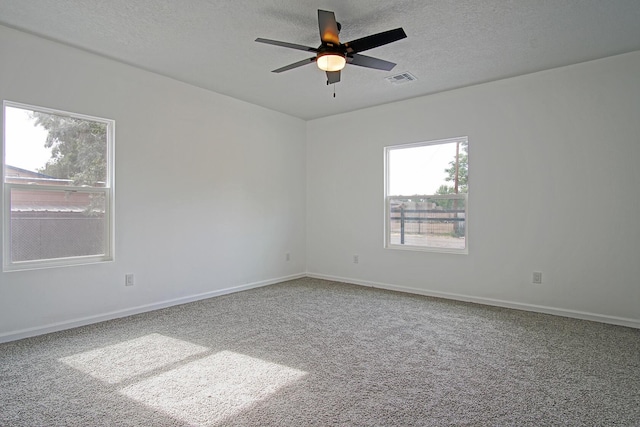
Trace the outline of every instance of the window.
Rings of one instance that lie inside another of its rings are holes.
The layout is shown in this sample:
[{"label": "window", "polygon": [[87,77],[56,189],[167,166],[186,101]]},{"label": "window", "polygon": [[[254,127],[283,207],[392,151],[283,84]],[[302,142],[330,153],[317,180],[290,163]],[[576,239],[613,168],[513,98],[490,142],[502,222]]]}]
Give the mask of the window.
[{"label": "window", "polygon": [[468,137],[458,137],[449,139],[385,147],[385,248],[419,250],[458,253],[468,253],[467,230],[468,166]]},{"label": "window", "polygon": [[113,260],[113,157],[114,121],[5,101],[3,105],[4,126],[2,174],[3,180],[2,216],[3,220],[3,270],[8,271],[108,261]]}]

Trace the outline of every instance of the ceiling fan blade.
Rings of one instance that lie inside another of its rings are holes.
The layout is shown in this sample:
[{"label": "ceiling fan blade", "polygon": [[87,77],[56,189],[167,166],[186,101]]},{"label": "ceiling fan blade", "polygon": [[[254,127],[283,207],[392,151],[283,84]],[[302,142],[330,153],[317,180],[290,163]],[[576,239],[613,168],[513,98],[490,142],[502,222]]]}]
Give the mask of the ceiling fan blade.
[{"label": "ceiling fan blade", "polygon": [[365,37],[351,41],[344,44],[347,50],[347,53],[356,53],[361,52],[406,38],[407,36],[402,28],[395,28],[397,29],[390,30]]},{"label": "ceiling fan blade", "polygon": [[327,84],[332,84],[336,83],[340,81],[341,72],[339,71],[331,72],[327,71],[326,73],[327,77]]},{"label": "ceiling fan blade", "polygon": [[389,71],[394,68],[396,64],[391,62],[376,58],[359,54],[352,54],[347,56],[347,62],[353,65],[382,70]]},{"label": "ceiling fan blade", "polygon": [[272,72],[277,73],[278,73],[296,68],[312,63],[316,61],[316,57],[312,57],[312,58],[305,59],[301,61],[291,64],[285,66],[272,71]]},{"label": "ceiling fan blade", "polygon": [[316,48],[306,46],[292,43],[285,42],[273,40],[261,38],[257,38],[255,41],[257,42],[274,45],[288,48],[306,51],[318,53],[318,49]]},{"label": "ceiling fan blade", "polygon": [[337,21],[336,21],[334,12],[326,11],[318,9],[318,20],[320,36],[322,43],[329,43],[339,45],[340,43],[338,33],[339,35],[339,31]]}]

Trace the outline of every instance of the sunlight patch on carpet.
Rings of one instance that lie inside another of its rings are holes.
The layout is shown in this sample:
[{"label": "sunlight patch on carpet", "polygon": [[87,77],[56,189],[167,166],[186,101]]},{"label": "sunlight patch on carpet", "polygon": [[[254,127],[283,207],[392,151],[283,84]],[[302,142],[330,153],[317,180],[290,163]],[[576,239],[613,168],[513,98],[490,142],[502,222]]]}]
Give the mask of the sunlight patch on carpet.
[{"label": "sunlight patch on carpet", "polygon": [[109,384],[115,384],[175,363],[195,355],[209,351],[209,348],[154,333],[134,339],[88,351],[59,359],[63,363],[90,375]]},{"label": "sunlight patch on carpet", "polygon": [[164,412],[188,424],[213,426],[249,407],[255,403],[267,398],[280,389],[303,377],[306,372],[229,351],[223,351],[186,364],[174,369],[121,389],[120,393],[139,402]]}]

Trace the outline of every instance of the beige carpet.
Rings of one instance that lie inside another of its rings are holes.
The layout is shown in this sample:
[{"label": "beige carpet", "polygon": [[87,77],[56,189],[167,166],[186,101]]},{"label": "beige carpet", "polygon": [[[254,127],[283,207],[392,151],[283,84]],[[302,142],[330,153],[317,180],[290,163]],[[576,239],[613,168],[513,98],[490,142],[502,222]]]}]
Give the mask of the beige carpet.
[{"label": "beige carpet", "polygon": [[552,316],[409,295],[313,279],[302,279],[80,328],[0,345],[0,426],[185,426],[189,425],[308,426],[342,425],[347,426],[635,426],[640,425],[640,330]]}]

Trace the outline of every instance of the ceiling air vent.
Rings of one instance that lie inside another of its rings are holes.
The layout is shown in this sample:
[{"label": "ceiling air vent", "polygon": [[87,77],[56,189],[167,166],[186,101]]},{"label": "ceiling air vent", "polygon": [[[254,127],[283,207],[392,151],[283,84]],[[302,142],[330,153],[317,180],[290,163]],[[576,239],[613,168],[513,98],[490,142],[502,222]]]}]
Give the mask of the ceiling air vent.
[{"label": "ceiling air vent", "polygon": [[394,85],[401,85],[418,80],[415,76],[408,72],[403,72],[403,73],[392,76],[386,77],[385,80]]}]

